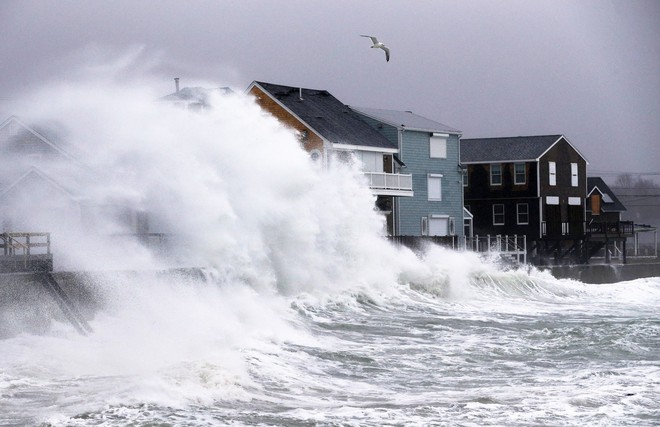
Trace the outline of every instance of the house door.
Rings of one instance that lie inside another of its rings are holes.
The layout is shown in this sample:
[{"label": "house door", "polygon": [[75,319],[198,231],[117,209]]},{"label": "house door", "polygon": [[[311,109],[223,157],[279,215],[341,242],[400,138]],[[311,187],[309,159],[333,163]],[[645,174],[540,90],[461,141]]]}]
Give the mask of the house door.
[{"label": "house door", "polygon": [[557,237],[561,236],[562,232],[562,225],[561,210],[559,205],[552,205],[546,204],[545,207],[546,236],[551,237]]},{"label": "house door", "polygon": [[384,155],[383,156],[383,172],[388,173],[393,173],[393,158],[391,154],[386,154]]},{"label": "house door", "polygon": [[449,217],[438,217],[431,216],[429,219],[429,236],[445,236],[449,235]]},{"label": "house door", "polygon": [[582,235],[584,232],[584,221],[583,214],[584,210],[581,205],[568,205],[569,223],[569,231],[571,235]]}]

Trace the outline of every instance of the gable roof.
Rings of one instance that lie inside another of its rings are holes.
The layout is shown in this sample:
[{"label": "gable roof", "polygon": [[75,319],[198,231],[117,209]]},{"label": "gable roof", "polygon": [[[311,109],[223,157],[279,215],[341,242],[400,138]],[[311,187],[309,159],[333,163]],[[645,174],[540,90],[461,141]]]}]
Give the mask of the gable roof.
[{"label": "gable roof", "polygon": [[583,158],[582,154],[562,135],[524,136],[493,138],[461,139],[461,163],[483,163],[502,162],[525,161],[537,161],[549,150],[562,139],[564,140]]},{"label": "gable roof", "polygon": [[301,88],[254,81],[248,90],[255,86],[259,88],[309,127],[323,139],[334,144],[340,144],[361,147],[372,147],[390,150],[398,150],[397,146],[371,127],[346,105],[325,90]]},{"label": "gable roof", "polygon": [[606,183],[599,177],[587,177],[587,196],[590,196],[594,191],[598,191],[602,196],[601,210],[604,212],[622,212],[627,210]]},{"label": "gable roof", "polygon": [[12,190],[19,187],[23,182],[32,177],[36,177],[64,194],[69,198],[73,200],[77,200],[77,198],[72,191],[66,188],[60,183],[52,178],[42,171],[35,167],[32,167],[13,182],[0,191],[0,200],[4,199]]},{"label": "gable roof", "polygon": [[359,113],[395,127],[402,129],[435,133],[439,133],[460,134],[460,131],[449,126],[416,114],[410,111],[403,111],[368,108],[351,106],[350,108]]},{"label": "gable roof", "polygon": [[12,115],[4,121],[0,123],[0,129],[11,124],[12,122],[17,124],[35,136],[44,143],[55,151],[62,155],[66,158],[73,161],[78,162],[78,159],[72,154],[77,150],[69,145],[60,138],[60,132],[54,128],[54,124],[48,125],[28,125],[16,116]]}]

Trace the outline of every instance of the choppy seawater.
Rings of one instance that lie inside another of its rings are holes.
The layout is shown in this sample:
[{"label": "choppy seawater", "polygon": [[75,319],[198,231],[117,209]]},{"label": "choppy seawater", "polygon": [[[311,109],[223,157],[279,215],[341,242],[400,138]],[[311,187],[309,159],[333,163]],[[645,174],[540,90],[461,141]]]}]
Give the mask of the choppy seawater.
[{"label": "choppy seawater", "polygon": [[288,297],[260,293],[248,288],[202,284],[140,284],[146,290],[121,301],[93,319],[94,335],[79,337],[69,325],[59,324],[46,336],[23,335],[0,342],[0,425],[85,426],[214,426],[218,425],[305,426],[459,425],[464,426],[582,426],[589,425],[648,426],[660,424],[660,277],[606,285],[593,285],[554,279],[544,273],[489,270],[462,280],[439,280],[435,283],[402,283],[390,290],[361,288],[321,296],[304,293]]}]

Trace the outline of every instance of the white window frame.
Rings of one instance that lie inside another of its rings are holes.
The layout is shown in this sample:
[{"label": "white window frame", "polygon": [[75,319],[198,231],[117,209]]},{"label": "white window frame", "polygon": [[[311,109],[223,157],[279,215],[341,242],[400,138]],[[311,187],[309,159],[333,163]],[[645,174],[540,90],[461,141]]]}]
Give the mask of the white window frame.
[{"label": "white window frame", "polygon": [[421,217],[420,230],[422,236],[428,236],[428,217]]},{"label": "white window frame", "polygon": [[434,133],[430,135],[429,142],[429,154],[430,158],[438,158],[447,159],[447,145],[449,134],[444,134]]},{"label": "white window frame", "polygon": [[546,196],[546,204],[549,205],[559,205],[559,197],[557,196]]},{"label": "white window frame", "polygon": [[582,204],[582,198],[580,197],[568,197],[568,204],[572,206],[581,206]]},{"label": "white window frame", "polygon": [[[493,204],[492,207],[492,215],[493,225],[505,225],[505,209],[504,204]],[[500,222],[496,222],[496,215],[501,217],[501,224]],[[496,213],[496,207],[501,207],[501,213]]]},{"label": "white window frame", "polygon": [[[500,163],[492,163],[494,164],[490,164],[490,185],[493,186],[501,186],[502,184],[503,179],[502,174],[502,164]],[[493,172],[494,167],[496,167],[499,169],[499,173],[496,175],[499,176],[499,181],[500,182],[496,183],[492,180],[495,175]]]},{"label": "white window frame", "polygon": [[[521,185],[526,184],[526,164],[524,163],[514,163],[514,184],[517,185]],[[518,181],[518,174],[517,167],[520,167],[518,166],[522,166],[522,181]]]},{"label": "white window frame", "polygon": [[[516,206],[516,214],[517,224],[520,225],[528,225],[529,223],[529,204],[527,203],[518,203]],[[526,219],[527,220],[521,221],[521,215],[525,215]],[[524,205],[524,212],[521,211],[521,207],[523,207]]]},{"label": "white window frame", "polygon": [[[442,201],[442,180],[443,174],[435,174],[431,173],[427,175],[427,197],[429,201]],[[432,191],[431,193],[432,186],[432,182],[437,182],[439,187],[438,188],[438,197],[432,197]]]},{"label": "white window frame", "polygon": [[571,163],[571,183],[572,187],[578,187],[579,183],[578,167],[578,163]]},{"label": "white window frame", "polygon": [[549,185],[552,186],[556,186],[556,177],[557,179],[556,172],[556,162],[548,162],[549,174]]},{"label": "white window frame", "polygon": [[468,187],[469,185],[469,176],[467,168],[463,173],[462,176],[462,181],[463,187]]},{"label": "white window frame", "polygon": [[448,226],[448,235],[453,236],[456,234],[455,223],[455,218],[453,217],[449,217]]}]

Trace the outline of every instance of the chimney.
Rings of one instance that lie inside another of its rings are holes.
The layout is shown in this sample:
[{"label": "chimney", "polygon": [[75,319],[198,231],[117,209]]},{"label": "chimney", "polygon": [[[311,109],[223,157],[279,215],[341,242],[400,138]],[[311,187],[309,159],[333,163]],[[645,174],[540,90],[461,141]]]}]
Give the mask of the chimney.
[{"label": "chimney", "polygon": [[175,89],[178,94],[179,90],[179,79],[177,76],[175,79],[174,77],[175,85]]}]

